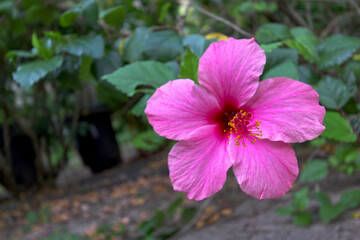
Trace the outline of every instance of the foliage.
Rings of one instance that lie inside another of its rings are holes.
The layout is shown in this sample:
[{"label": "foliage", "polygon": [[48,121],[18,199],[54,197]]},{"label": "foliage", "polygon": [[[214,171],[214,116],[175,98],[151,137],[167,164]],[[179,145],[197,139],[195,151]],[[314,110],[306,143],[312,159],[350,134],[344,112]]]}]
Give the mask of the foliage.
[{"label": "foliage", "polygon": [[[77,123],[81,114],[88,111],[92,105],[105,104],[114,114],[120,137],[148,153],[155,152],[168,143],[161,137],[156,135],[146,121],[144,111],[147,101],[155,89],[168,81],[180,78],[188,78],[197,82],[197,70],[199,59],[210,44],[219,39],[206,37],[209,33],[224,34],[230,37],[241,38],[246,37],[224,21],[212,18],[193,7],[176,1],[125,0],[97,1],[93,0],[71,1],[51,1],[29,0],[20,1],[6,0],[0,3],[1,23],[0,36],[1,74],[0,119],[3,137],[0,158],[0,183],[16,196],[27,187],[15,182],[8,143],[17,130],[30,139],[35,152],[36,185],[52,185],[59,171],[65,167],[75,145],[76,136],[80,128]],[[332,2],[323,3],[298,1],[290,4],[285,1],[254,1],[204,0],[194,2],[202,9],[213,13],[250,33],[266,52],[267,61],[261,80],[279,76],[288,77],[310,84],[319,94],[320,103],[325,106],[327,111],[324,121],[325,129],[321,140],[315,140],[306,146],[325,152],[320,159],[315,155],[315,160],[307,161],[300,174],[299,183],[306,186],[295,193],[292,205],[278,210],[282,214],[290,214],[297,225],[306,226],[316,219],[307,207],[312,197],[317,199],[320,219],[326,222],[331,221],[347,210],[359,204],[358,189],[344,192],[339,202],[333,205],[325,193],[312,190],[312,185],[325,180],[331,171],[344,172],[351,177],[360,169],[359,139],[360,129],[360,97],[359,93],[360,65],[360,37],[358,31],[359,19],[349,2],[338,3]],[[141,224],[143,236],[152,236],[163,224],[169,214],[157,210],[153,218]],[[30,212],[28,218],[29,225],[38,219],[39,214]],[[347,17],[336,23],[332,21],[335,15]],[[294,18],[285,9],[293,9],[299,16]]]}]

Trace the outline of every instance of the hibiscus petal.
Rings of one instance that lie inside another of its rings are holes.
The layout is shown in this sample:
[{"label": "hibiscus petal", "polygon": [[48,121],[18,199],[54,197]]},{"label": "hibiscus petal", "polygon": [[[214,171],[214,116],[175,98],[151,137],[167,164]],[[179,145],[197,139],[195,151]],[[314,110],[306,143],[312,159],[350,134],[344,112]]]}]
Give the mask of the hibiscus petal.
[{"label": "hibiscus petal", "polygon": [[225,105],[230,102],[239,107],[252,97],[255,92],[258,85],[259,77],[262,73],[266,59],[264,52],[254,40],[255,39],[247,39],[237,40],[229,37],[229,40],[212,43],[199,60],[198,77],[199,83],[210,91],[218,98],[219,102]]},{"label": "hibiscus petal", "polygon": [[238,146],[231,142],[228,146],[229,155],[233,164],[233,170],[242,190],[246,193],[258,199],[265,199],[281,197],[291,188],[291,184],[295,181],[299,172],[295,152],[289,143],[275,142],[264,139],[253,144],[247,144],[246,147]]},{"label": "hibiscus petal", "polygon": [[263,137],[274,141],[293,142],[301,142],[313,139],[319,136],[325,128],[322,124],[325,113],[325,108],[319,105],[319,95],[311,86],[301,82],[283,77],[279,77],[265,80],[261,82],[254,96],[246,105],[255,117],[253,118],[261,122],[260,127]]},{"label": "hibiscus petal", "polygon": [[186,193],[189,199],[201,200],[212,195],[222,188],[226,180],[227,171],[231,166],[227,149],[226,139],[222,136],[218,135],[217,127],[215,126],[206,126],[196,130],[189,136],[188,140],[181,141],[175,144],[170,152],[168,161],[170,173],[170,178],[172,182],[174,190],[178,191],[182,191]]},{"label": "hibiscus petal", "polygon": [[205,125],[209,125],[209,116],[214,112],[218,112],[220,109],[216,99],[202,87],[194,84],[193,80],[184,79],[171,81],[157,89],[153,96],[148,100],[145,112],[151,125],[158,134],[167,138],[175,140],[183,140],[193,131]]}]

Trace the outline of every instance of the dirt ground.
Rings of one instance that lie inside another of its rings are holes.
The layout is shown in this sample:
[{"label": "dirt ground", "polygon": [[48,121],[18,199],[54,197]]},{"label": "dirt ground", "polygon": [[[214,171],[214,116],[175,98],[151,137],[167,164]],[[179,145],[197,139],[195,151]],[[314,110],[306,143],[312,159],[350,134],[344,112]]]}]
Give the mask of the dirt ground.
[{"label": "dirt ground", "polygon": [[[115,225],[118,223],[124,225],[129,233],[126,237],[114,237],[108,239],[132,239],[138,237],[136,229],[140,221],[150,218],[155,209],[165,210],[180,194],[173,191],[169,180],[167,166],[167,155],[166,151],[139,161],[112,169],[93,176],[85,167],[70,168],[63,172],[58,182],[59,187],[55,190],[41,192],[32,197],[27,197],[19,201],[4,199],[0,201],[0,240],[18,239],[31,240],[48,239],[57,231],[65,231],[71,234],[79,234],[88,239],[106,239],[104,238],[92,238],[96,229],[107,224]],[[240,189],[230,169],[227,182],[222,190],[209,200],[205,200],[200,202],[185,200],[184,205],[200,209],[196,219],[181,230],[171,239],[226,239],[267,240],[290,239],[348,240],[360,239],[360,219],[354,218],[354,213],[358,213],[360,209],[355,209],[342,215],[334,223],[326,224],[317,219],[308,227],[298,227],[293,224],[290,217],[277,215],[274,210],[281,206],[290,205],[294,191],[290,191],[284,198],[270,200],[257,200],[245,195]],[[316,187],[329,194],[333,201],[337,201],[343,191],[360,186],[360,176],[349,177],[335,171],[324,181],[319,183],[315,186],[309,185],[310,189]],[[314,212],[318,211],[314,200],[310,204],[310,210]],[[71,238],[50,238],[54,240]],[[301,187],[296,183],[294,188]],[[36,213],[37,217],[30,217]]]}]

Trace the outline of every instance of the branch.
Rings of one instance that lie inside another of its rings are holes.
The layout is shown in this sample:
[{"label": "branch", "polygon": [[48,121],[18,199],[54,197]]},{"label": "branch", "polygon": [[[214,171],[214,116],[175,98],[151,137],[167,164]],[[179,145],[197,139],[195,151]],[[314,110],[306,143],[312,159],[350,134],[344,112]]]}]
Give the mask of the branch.
[{"label": "branch", "polygon": [[355,9],[358,15],[360,16],[360,8],[358,4],[353,0],[349,0],[349,4],[353,6]]},{"label": "branch", "polygon": [[325,39],[335,26],[343,20],[347,18],[349,18],[355,15],[355,14],[351,12],[347,12],[347,13],[340,15],[333,19],[327,26],[320,34],[319,38],[321,39]]},{"label": "branch", "polygon": [[230,27],[241,34],[246,37],[250,37],[254,36],[250,33],[240,28],[236,25],[225,19],[210,12],[209,12],[206,10],[193,3],[191,3],[191,6],[195,8],[198,11],[209,17],[210,17],[220,22],[221,22]]},{"label": "branch", "polygon": [[293,7],[288,4],[288,1],[279,1],[282,3],[278,5],[280,6],[280,7],[291,20],[292,21],[297,25],[300,25],[310,29],[310,28],[305,21],[296,11]]}]

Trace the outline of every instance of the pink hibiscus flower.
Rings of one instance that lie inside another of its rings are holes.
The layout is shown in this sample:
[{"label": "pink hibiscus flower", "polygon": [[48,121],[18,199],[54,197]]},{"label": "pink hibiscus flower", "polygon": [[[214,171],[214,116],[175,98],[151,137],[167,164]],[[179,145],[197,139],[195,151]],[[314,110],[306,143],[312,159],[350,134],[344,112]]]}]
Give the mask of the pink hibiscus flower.
[{"label": "pink hibiscus flower", "polygon": [[212,43],[200,59],[198,73],[199,86],[189,79],[181,79],[168,82],[159,88],[148,101],[145,112],[151,125],[159,135],[178,141],[170,151],[168,160],[170,175],[174,190],[185,192],[190,199],[200,200],[210,196],[220,190],[225,182],[228,169],[232,167],[238,182],[242,190],[253,197],[260,199],[281,197],[290,189],[299,172],[295,153],[290,143],[307,141],[317,137],[324,131],[323,120],[326,111],[319,103],[319,94],[310,86],[298,81],[283,77],[272,78],[259,82],[259,77],[262,73],[266,61],[264,52],[253,39],[238,40],[231,38],[229,40]]}]

